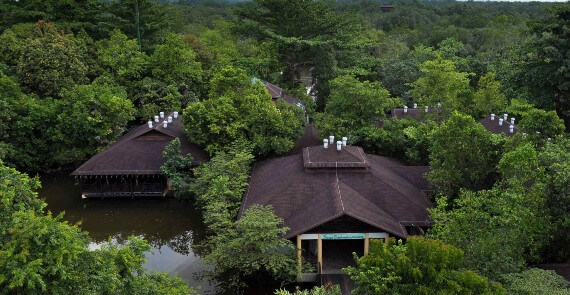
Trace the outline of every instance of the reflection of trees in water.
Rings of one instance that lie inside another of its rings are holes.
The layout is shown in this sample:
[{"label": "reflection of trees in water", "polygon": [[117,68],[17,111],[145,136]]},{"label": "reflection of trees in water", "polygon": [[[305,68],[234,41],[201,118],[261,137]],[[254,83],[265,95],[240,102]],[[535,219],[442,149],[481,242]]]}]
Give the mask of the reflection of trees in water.
[{"label": "reflection of trees in water", "polygon": [[[175,235],[164,235],[164,233],[159,233],[137,232],[133,231],[129,232],[123,232],[117,233],[111,236],[110,237],[112,241],[120,245],[125,244],[130,236],[136,236],[144,238],[154,249],[159,249],[163,246],[167,246],[177,253],[184,255],[188,255],[192,253],[192,246],[196,241],[194,232],[190,230],[186,230]],[[93,242],[98,243],[103,243],[108,241],[108,238],[100,240],[93,239]]]}]

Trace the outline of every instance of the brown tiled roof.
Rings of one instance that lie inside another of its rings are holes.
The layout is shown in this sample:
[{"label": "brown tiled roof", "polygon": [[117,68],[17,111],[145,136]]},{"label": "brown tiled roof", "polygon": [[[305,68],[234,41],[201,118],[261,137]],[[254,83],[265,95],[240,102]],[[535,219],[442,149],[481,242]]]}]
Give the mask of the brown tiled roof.
[{"label": "brown tiled roof", "polygon": [[286,102],[299,106],[300,105],[304,107],[304,103],[300,100],[285,93],[283,89],[273,84],[264,81],[263,83],[264,83],[273,100],[282,99]]},{"label": "brown tiled roof", "polygon": [[499,126],[499,116],[496,116],[493,121],[489,117],[479,120],[480,125],[481,124],[489,131],[496,134],[503,134],[509,136],[514,136],[514,135],[518,130],[515,125],[515,127],[513,133],[510,133],[510,121],[506,122],[503,122],[503,126]]},{"label": "brown tiled roof", "polygon": [[114,144],[102,152],[94,156],[74,171],[71,175],[79,176],[86,175],[122,175],[161,174],[160,169],[165,160],[162,153],[166,145],[175,138],[178,137],[181,143],[181,150],[183,154],[191,153],[196,163],[202,163],[208,161],[208,154],[196,145],[189,142],[187,137],[183,131],[179,117],[169,124],[167,128],[162,127],[162,119],[160,124],[153,121],[153,129],[149,128],[147,124],[136,127],[121,138]]},{"label": "brown tiled roof", "polygon": [[[272,205],[277,215],[284,219],[284,225],[291,229],[285,234],[287,238],[306,232],[318,226],[342,216],[349,216],[396,236],[405,238],[407,234],[404,225],[431,225],[426,209],[432,205],[422,191],[428,189],[422,173],[427,172],[427,167],[406,166],[392,159],[363,153],[361,148],[353,146],[346,146],[339,152],[332,144],[327,150],[320,146],[305,148],[303,153],[259,162],[254,167],[249,187],[240,210],[240,216],[251,204]],[[352,163],[356,163],[360,169],[352,169]],[[310,163],[321,163],[318,167]]]}]

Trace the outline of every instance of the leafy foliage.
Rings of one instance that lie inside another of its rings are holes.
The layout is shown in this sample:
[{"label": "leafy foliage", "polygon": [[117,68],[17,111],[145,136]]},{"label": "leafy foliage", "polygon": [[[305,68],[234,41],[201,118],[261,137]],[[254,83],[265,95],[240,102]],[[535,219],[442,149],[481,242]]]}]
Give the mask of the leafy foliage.
[{"label": "leafy foliage", "polygon": [[192,171],[194,159],[190,153],[183,155],[181,150],[179,138],[175,138],[164,148],[163,155],[165,162],[160,169],[168,178],[170,182],[170,186],[174,189],[174,193],[177,198],[183,197],[187,197],[189,193],[189,187],[192,180]]},{"label": "leafy foliage", "polygon": [[472,117],[454,112],[450,118],[442,123],[440,127],[431,133],[430,160],[431,171],[427,174],[427,178],[434,187],[440,192],[451,197],[455,196],[461,188],[477,190],[490,187],[494,182],[496,172],[495,167],[499,158],[498,148],[499,140],[492,134],[485,130],[483,126],[475,122]]},{"label": "leafy foliage", "polygon": [[420,105],[434,107],[440,102],[442,106],[442,110],[449,115],[453,110],[459,110],[464,112],[470,110],[472,97],[471,89],[469,85],[468,73],[458,72],[455,65],[452,61],[443,59],[428,60],[420,65],[420,71],[424,74],[420,78],[411,84],[414,101],[418,102]]},{"label": "leafy foliage", "polygon": [[209,98],[205,100],[190,105],[184,112],[184,128],[189,137],[197,143],[207,145],[206,149],[211,153],[223,150],[224,146],[228,146],[232,142],[238,140],[246,140],[252,143],[254,155],[259,156],[264,156],[272,153],[277,154],[285,153],[292,148],[294,140],[301,136],[304,119],[300,108],[294,108],[286,107],[282,104],[274,104],[264,85],[259,82],[253,83],[243,70],[229,67],[223,70],[212,79]]},{"label": "leafy foliage", "polygon": [[379,82],[359,81],[355,77],[349,76],[341,76],[334,79],[330,82],[331,93],[326,105],[325,112],[318,115],[316,119],[316,126],[322,135],[326,136],[331,135],[335,135],[339,138],[345,136],[358,134],[361,128],[374,126],[381,119],[385,117],[385,113],[397,104],[396,100],[391,97],[387,90],[383,88]]},{"label": "leafy foliage", "polygon": [[498,166],[503,178],[493,189],[474,192],[464,190],[450,205],[447,198],[443,197],[438,199],[436,208],[430,210],[430,216],[436,222],[430,232],[430,236],[459,247],[465,251],[465,259],[464,263],[467,267],[498,281],[502,274],[521,271],[528,261],[533,261],[536,257],[538,251],[545,242],[551,225],[545,210],[545,199],[543,177],[543,173],[538,165],[537,153],[531,145],[527,143],[504,155]]},{"label": "leafy foliage", "polygon": [[87,69],[80,53],[79,49],[71,37],[64,34],[52,24],[41,21],[37,23],[32,35],[23,46],[17,67],[20,80],[24,86],[38,94],[55,97],[59,95],[61,90],[72,88],[74,85],[86,82],[86,75]]},{"label": "leafy foliage", "polygon": [[570,283],[560,276],[551,270],[544,270],[535,268],[531,268],[520,273],[507,274],[504,278],[507,294],[528,295],[550,294],[557,295],[566,295],[570,294]]},{"label": "leafy foliage", "polygon": [[388,293],[397,294],[504,294],[504,290],[499,284],[491,282],[486,278],[470,270],[462,270],[461,265],[463,257],[463,252],[457,248],[437,240],[432,240],[421,237],[410,237],[405,244],[395,245],[394,240],[390,240],[386,243],[375,240],[370,241],[370,254],[359,258],[355,256],[358,266],[345,268],[349,275],[356,283],[357,287],[353,290],[353,294],[384,294]]},{"label": "leafy foliage", "polygon": [[268,280],[268,276],[280,282],[291,281],[296,276],[296,251],[292,242],[282,237],[289,229],[282,226],[283,220],[274,215],[270,206],[252,205],[237,222],[223,232],[213,237],[210,242],[215,246],[205,259],[215,265],[213,277],[218,278],[232,290],[244,288],[246,279],[255,275],[259,282]]},{"label": "leafy foliage", "polygon": [[282,289],[280,289],[275,291],[275,295],[340,295],[341,291],[340,286],[336,285],[324,285],[326,286],[318,287],[314,287],[311,289],[301,290],[297,287],[296,291],[292,293],[286,290]]}]

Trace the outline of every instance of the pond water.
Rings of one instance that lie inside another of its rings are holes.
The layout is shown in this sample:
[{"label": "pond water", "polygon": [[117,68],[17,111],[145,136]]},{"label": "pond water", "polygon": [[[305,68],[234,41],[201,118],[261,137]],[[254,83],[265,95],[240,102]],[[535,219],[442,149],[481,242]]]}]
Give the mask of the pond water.
[{"label": "pond water", "polygon": [[96,247],[110,238],[115,242],[122,243],[131,235],[144,237],[152,246],[152,253],[146,253],[147,262],[144,267],[149,271],[163,271],[180,277],[195,289],[200,289],[201,294],[216,294],[216,287],[202,277],[206,267],[201,258],[193,253],[191,245],[202,240],[206,231],[201,219],[201,215],[190,202],[171,199],[92,199],[82,200],[78,189],[74,184],[74,178],[67,173],[41,175],[42,188],[38,195],[46,200],[47,208],[55,215],[65,211],[64,219],[72,223],[82,222],[80,227],[89,233],[93,241],[92,247]]}]

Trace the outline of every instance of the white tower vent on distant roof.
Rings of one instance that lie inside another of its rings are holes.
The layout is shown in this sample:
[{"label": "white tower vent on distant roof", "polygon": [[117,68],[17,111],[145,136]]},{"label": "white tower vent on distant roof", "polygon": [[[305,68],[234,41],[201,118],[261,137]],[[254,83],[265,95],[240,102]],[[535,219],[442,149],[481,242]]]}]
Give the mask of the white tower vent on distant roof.
[{"label": "white tower vent on distant roof", "polygon": [[506,122],[508,118],[508,114],[506,112],[503,116],[505,122]]},{"label": "white tower vent on distant roof", "polygon": [[341,151],[342,147],[342,141],[337,141],[336,144],[337,151]]},{"label": "white tower vent on distant roof", "polygon": [[515,123],[515,117],[511,117],[510,122],[511,125],[514,125]]},{"label": "white tower vent on distant roof", "polygon": [[164,119],[165,115],[164,116],[164,112],[160,112],[159,114],[161,119]]},{"label": "white tower vent on distant roof", "polygon": [[167,128],[168,124],[169,123],[165,120],[164,122],[163,120],[163,128]]},{"label": "white tower vent on distant roof", "polygon": [[429,110],[429,106],[425,106],[425,112],[427,113]]},{"label": "white tower vent on distant roof", "polygon": [[514,125],[510,125],[509,128],[509,133],[513,134],[514,132]]},{"label": "white tower vent on distant roof", "polygon": [[342,137],[342,145],[345,146],[347,145],[347,137]]},{"label": "white tower vent on distant roof", "polygon": [[155,122],[159,122],[159,116],[154,116],[154,120]]},{"label": "white tower vent on distant roof", "polygon": [[323,139],[323,146],[326,150],[328,147],[329,141],[327,140],[329,139]]},{"label": "white tower vent on distant roof", "polygon": [[418,108],[417,107],[417,103],[414,103],[413,106],[414,109]]},{"label": "white tower vent on distant roof", "polygon": [[493,122],[495,119],[495,114],[492,113],[490,117],[490,118]]},{"label": "white tower vent on distant roof", "polygon": [[334,138],[336,138],[332,135],[330,135],[329,138],[329,142],[330,144],[334,144]]},{"label": "white tower vent on distant roof", "polygon": [[406,106],[404,106],[403,111],[405,113],[409,112],[408,111],[408,107]]},{"label": "white tower vent on distant roof", "polygon": [[174,119],[177,119],[179,114],[178,111],[174,111],[173,115]]},{"label": "white tower vent on distant roof", "polygon": [[152,120],[149,120],[148,122],[148,126],[149,128],[153,128],[153,125]]},{"label": "white tower vent on distant roof", "polygon": [[168,116],[167,121],[169,122],[167,123],[172,123],[173,119],[172,116]]},{"label": "white tower vent on distant roof", "polygon": [[503,119],[501,118],[499,118],[499,126],[503,126]]}]

